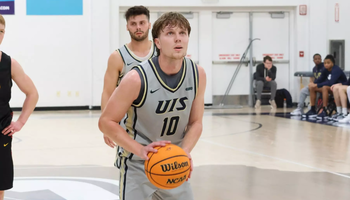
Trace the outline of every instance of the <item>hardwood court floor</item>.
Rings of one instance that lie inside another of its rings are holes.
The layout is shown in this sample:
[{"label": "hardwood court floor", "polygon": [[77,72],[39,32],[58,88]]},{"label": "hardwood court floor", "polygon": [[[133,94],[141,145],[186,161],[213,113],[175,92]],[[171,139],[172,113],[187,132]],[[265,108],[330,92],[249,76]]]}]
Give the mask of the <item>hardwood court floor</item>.
[{"label": "hardwood court floor", "polygon": [[[269,107],[264,107],[257,113],[252,108],[234,109],[206,109],[204,116],[204,127],[202,136],[192,153],[194,164],[194,169],[191,180],[192,189],[197,200],[302,200],[327,200],[331,199],[344,200],[350,200],[350,125],[340,127],[329,123],[323,124],[291,119],[285,114],[280,114],[285,110],[278,110],[270,113]],[[13,152],[15,167],[15,179],[14,188],[6,193],[5,200],[23,199],[28,200],[73,200],[77,199],[92,200],[111,200],[118,199],[118,187],[119,171],[113,165],[115,150],[105,145],[102,136],[97,126],[100,111],[68,111],[44,112],[35,112],[21,132],[15,134],[13,145]],[[15,120],[19,114],[15,113]]]}]

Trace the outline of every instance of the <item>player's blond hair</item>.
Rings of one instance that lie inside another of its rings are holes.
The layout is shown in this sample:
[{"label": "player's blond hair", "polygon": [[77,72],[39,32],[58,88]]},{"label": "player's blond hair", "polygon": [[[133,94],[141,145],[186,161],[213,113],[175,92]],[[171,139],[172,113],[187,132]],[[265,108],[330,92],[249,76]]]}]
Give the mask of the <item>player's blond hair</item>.
[{"label": "player's blond hair", "polygon": [[5,27],[5,21],[4,17],[0,14],[0,24],[3,24]]}]

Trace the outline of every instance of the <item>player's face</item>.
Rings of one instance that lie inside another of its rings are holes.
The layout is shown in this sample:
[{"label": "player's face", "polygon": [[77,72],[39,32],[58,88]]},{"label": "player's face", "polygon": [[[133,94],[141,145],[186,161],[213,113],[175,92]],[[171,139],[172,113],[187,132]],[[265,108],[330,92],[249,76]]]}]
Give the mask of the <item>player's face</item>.
[{"label": "player's face", "polygon": [[187,51],[189,39],[188,31],[187,30],[177,26],[176,27],[168,26],[167,25],[160,33],[159,37],[155,41],[158,48],[160,49],[161,55],[163,54],[164,56],[169,57],[173,59],[181,59],[185,57],[187,53]]},{"label": "player's face", "polygon": [[130,35],[133,40],[140,41],[147,40],[148,38],[149,31],[151,27],[151,24],[148,19],[146,15],[137,15],[135,16],[131,16],[127,22],[127,30],[128,30]]},{"label": "player's face", "polygon": [[2,24],[0,24],[0,45],[2,42],[4,37],[5,31],[5,26]]},{"label": "player's face", "polygon": [[321,62],[321,57],[318,55],[317,54],[314,58],[314,61],[315,65],[319,65]]},{"label": "player's face", "polygon": [[332,68],[334,66],[333,62],[329,59],[325,59],[324,64],[324,66],[327,70]]}]

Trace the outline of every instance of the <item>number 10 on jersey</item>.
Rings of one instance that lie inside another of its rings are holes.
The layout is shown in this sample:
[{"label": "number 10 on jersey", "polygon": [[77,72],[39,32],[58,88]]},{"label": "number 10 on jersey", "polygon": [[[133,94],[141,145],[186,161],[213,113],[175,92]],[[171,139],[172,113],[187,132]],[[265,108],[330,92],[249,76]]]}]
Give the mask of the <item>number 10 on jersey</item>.
[{"label": "number 10 on jersey", "polygon": [[175,116],[170,118],[165,118],[163,121],[163,125],[161,133],[161,137],[163,137],[165,135],[169,136],[174,135],[177,129],[177,126],[180,118],[179,116]]}]

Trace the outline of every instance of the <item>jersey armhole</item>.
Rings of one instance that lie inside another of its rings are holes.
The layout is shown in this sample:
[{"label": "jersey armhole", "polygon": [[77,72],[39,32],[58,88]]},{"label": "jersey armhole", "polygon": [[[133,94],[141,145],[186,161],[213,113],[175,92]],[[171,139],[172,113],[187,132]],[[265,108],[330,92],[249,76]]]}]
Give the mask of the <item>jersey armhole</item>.
[{"label": "jersey armhole", "polygon": [[119,48],[118,50],[117,50],[120,55],[122,59],[124,64],[126,64],[125,60]]},{"label": "jersey armhole", "polygon": [[9,63],[10,69],[9,68],[10,74],[10,78],[11,76],[10,80],[10,84],[11,88],[13,85],[12,72],[12,58],[11,57],[7,55],[9,57],[9,61],[10,65]]},{"label": "jersey armhole", "polygon": [[142,107],[146,99],[147,95],[148,87],[146,74],[143,68],[139,65],[135,66],[130,70],[134,70],[137,71],[140,77],[141,81],[141,85],[140,92],[137,99],[133,102],[132,106],[137,107],[137,108]]},{"label": "jersey armhole", "polygon": [[1,63],[6,66],[10,66],[9,67],[8,71],[9,69],[10,83],[9,82],[10,86],[11,87],[13,86],[12,71],[12,60],[11,56],[7,55],[6,53],[2,52],[1,59]]},{"label": "jersey armhole", "polygon": [[198,67],[193,61],[192,59],[191,61],[193,69],[194,83],[195,87],[194,90],[195,94],[194,96],[196,97],[198,92],[199,82]]}]

